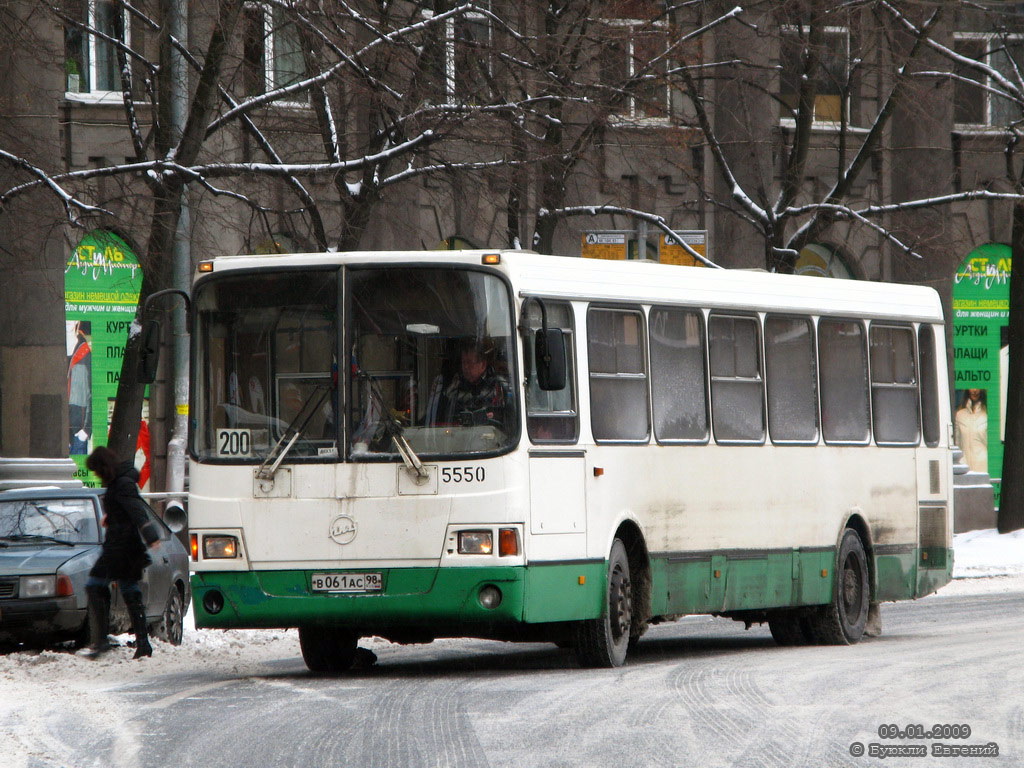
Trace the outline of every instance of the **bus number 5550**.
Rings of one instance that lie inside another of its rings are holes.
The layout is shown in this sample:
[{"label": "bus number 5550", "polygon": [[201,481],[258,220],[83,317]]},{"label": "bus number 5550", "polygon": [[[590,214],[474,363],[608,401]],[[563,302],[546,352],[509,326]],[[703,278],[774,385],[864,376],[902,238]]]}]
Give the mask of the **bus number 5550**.
[{"label": "bus number 5550", "polygon": [[481,466],[475,467],[470,467],[443,467],[441,470],[441,478],[444,483],[462,483],[483,482],[485,479],[485,468]]}]

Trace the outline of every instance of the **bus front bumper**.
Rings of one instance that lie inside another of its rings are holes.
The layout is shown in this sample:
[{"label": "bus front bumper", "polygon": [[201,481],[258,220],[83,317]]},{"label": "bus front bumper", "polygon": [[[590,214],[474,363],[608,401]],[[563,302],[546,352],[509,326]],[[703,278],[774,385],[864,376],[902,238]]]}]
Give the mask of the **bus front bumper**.
[{"label": "bus front bumper", "polygon": [[[353,593],[315,592],[311,589],[313,571],[297,570],[243,572],[197,572],[192,575],[195,621],[198,628],[283,628],[303,626],[348,626],[364,634],[373,634],[374,629],[483,626],[506,625],[522,622],[524,613],[525,567],[507,567],[485,567],[380,569],[384,587],[378,591]],[[500,602],[485,608],[482,592],[493,601],[495,588],[500,592]]]}]

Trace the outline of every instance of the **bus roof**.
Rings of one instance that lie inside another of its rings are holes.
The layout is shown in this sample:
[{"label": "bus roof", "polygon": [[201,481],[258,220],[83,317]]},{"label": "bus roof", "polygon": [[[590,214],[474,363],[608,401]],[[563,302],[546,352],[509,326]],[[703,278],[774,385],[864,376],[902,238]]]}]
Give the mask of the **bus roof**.
[{"label": "bus roof", "polygon": [[447,264],[480,265],[485,255],[499,254],[501,264],[495,268],[509,275],[518,294],[574,300],[684,305],[730,310],[794,312],[939,322],[944,318],[939,294],[930,287],[868,281],[774,274],[756,270],[717,269],[668,265],[647,261],[617,261],[541,255],[530,252],[491,249],[450,251],[391,251],[223,256],[213,260],[213,272],[243,269],[322,267],[334,264]]}]

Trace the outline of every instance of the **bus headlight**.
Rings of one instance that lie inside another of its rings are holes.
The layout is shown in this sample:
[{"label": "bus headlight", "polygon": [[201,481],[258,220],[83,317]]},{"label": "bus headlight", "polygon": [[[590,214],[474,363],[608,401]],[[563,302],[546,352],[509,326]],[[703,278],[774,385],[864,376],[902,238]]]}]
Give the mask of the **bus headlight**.
[{"label": "bus headlight", "polygon": [[479,554],[490,555],[493,551],[493,536],[491,531],[487,530],[470,530],[458,532],[458,552],[461,554]]},{"label": "bus headlight", "polygon": [[230,559],[238,557],[239,550],[238,545],[238,540],[235,536],[217,535],[203,535],[203,554],[205,559]]}]

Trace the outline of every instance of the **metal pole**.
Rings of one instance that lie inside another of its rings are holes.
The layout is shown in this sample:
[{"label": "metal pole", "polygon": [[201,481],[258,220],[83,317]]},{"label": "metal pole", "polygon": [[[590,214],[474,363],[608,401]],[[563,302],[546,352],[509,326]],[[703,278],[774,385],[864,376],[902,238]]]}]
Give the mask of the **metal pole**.
[{"label": "metal pole", "polygon": [[[173,404],[174,408],[171,433],[167,448],[167,468],[166,485],[169,492],[184,491],[189,397],[188,384],[189,342],[184,307],[175,307],[172,316],[172,348]],[[187,116],[188,98],[188,77],[184,57],[169,39],[171,71],[170,100],[171,131],[175,143],[181,140]],[[189,233],[190,229],[190,214],[187,186],[181,196],[181,211],[173,245],[172,287],[188,292],[192,270]],[[188,34],[187,0],[170,0],[167,6],[169,35],[183,46],[187,46]]]}]

